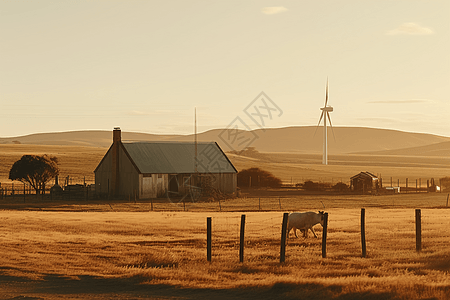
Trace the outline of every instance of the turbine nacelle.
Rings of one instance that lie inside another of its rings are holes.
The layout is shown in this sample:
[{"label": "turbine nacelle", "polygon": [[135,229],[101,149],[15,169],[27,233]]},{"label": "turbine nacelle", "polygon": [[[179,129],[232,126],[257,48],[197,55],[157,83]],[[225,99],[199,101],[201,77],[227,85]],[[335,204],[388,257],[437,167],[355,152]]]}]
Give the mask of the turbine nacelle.
[{"label": "turbine nacelle", "polygon": [[333,107],[329,106],[327,106],[319,109],[323,110],[321,111],[329,112],[333,112]]}]

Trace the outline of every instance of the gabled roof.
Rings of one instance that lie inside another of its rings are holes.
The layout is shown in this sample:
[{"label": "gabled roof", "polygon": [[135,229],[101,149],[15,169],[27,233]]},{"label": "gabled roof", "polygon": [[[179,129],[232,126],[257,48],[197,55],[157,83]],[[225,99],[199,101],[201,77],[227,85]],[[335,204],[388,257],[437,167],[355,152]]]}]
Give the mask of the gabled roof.
[{"label": "gabled roof", "polygon": [[[126,143],[121,143],[129,157],[140,173],[159,173],[164,174],[191,173],[195,173],[195,144],[192,142],[142,142]],[[197,158],[198,156],[197,171],[200,173],[238,173],[216,142],[199,142],[197,145]]]},{"label": "gabled roof", "polygon": [[366,171],[367,172],[360,172],[359,174],[355,175],[349,179],[351,179],[351,180],[359,177],[375,179],[378,179],[378,177],[371,173]]}]

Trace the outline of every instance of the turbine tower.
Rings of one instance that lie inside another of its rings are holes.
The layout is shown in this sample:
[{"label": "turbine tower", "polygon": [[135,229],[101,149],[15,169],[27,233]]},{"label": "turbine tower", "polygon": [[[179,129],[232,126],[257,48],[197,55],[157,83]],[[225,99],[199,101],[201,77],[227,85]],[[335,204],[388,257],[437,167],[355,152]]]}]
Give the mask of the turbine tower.
[{"label": "turbine tower", "polygon": [[[324,121],[324,130],[323,139],[324,137],[323,144],[323,159],[322,164],[326,165],[328,164],[327,139],[327,117],[330,123],[330,126],[333,130],[331,120],[329,113],[333,111],[333,107],[329,106],[327,106],[328,98],[328,79],[327,77],[326,93],[326,97],[325,104],[323,108],[319,108],[323,111],[320,117],[316,131],[319,126],[322,119],[323,117]],[[334,137],[334,133],[333,131],[333,135]]]}]

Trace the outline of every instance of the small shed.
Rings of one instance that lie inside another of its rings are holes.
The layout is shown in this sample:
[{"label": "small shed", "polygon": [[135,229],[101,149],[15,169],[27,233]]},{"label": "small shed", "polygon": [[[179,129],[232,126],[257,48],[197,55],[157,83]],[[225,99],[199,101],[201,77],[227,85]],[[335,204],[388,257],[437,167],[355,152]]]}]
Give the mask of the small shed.
[{"label": "small shed", "polygon": [[380,186],[379,185],[379,180],[377,176],[369,172],[360,172],[360,173],[350,178],[350,188],[352,191],[364,193],[376,193]]},{"label": "small shed", "polygon": [[95,170],[95,183],[96,193],[115,197],[136,198],[141,199],[162,197],[171,195],[176,196],[184,195],[201,186],[202,180],[207,179],[212,188],[223,193],[235,193],[237,185],[237,171],[216,142],[122,142],[120,128],[115,128],[113,132],[113,143]]}]

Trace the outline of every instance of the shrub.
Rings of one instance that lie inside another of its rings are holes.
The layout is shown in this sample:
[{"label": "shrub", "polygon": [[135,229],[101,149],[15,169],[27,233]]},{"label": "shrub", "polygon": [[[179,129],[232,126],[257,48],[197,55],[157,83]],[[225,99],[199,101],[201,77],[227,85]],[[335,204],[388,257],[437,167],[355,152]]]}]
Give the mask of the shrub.
[{"label": "shrub", "polygon": [[309,191],[322,191],[327,189],[331,187],[330,184],[326,183],[314,182],[310,180],[306,181],[305,181],[302,186],[303,189]]},{"label": "shrub", "polygon": [[237,174],[237,183],[238,187],[279,187],[282,185],[282,181],[271,173],[267,171],[262,170],[258,168],[251,168],[249,169],[245,169],[241,171]]},{"label": "shrub", "polygon": [[303,185],[303,189],[308,190],[318,190],[319,188],[319,184],[316,182],[314,182],[310,180],[306,181],[305,181]]},{"label": "shrub", "polygon": [[333,187],[333,190],[340,191],[340,192],[347,191],[349,188],[350,187],[346,184],[342,182],[340,182],[336,183]]}]

